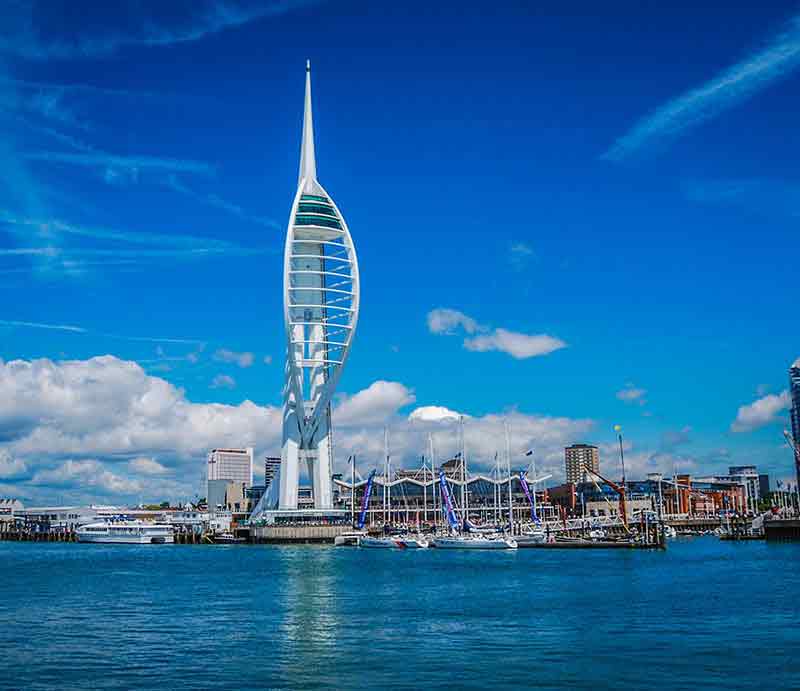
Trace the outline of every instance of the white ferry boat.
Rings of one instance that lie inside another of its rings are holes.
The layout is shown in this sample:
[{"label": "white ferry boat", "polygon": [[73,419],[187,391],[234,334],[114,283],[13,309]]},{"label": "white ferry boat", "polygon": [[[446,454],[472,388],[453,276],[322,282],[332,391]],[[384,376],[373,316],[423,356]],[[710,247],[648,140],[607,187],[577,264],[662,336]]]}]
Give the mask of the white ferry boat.
[{"label": "white ferry boat", "polygon": [[173,529],[171,525],[151,523],[139,520],[97,522],[82,526],[75,531],[78,542],[136,544],[165,544],[174,542]]}]

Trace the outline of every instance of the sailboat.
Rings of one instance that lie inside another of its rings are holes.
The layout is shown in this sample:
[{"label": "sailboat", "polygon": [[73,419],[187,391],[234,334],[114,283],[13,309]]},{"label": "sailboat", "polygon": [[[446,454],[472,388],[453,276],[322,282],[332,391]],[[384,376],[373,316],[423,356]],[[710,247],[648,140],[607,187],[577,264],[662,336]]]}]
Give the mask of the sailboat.
[{"label": "sailboat", "polygon": [[[461,531],[462,525],[456,516],[448,483],[444,471],[440,469],[439,476],[440,491],[448,523],[451,531],[450,535],[434,537],[433,546],[438,549],[482,550],[493,549],[517,549],[517,543],[512,539],[499,535],[476,535]],[[466,457],[464,448],[463,425],[463,418],[461,418],[461,433],[462,447],[461,451],[462,479],[462,499],[463,527],[469,529],[468,510],[469,501],[468,496],[466,464]]]}]

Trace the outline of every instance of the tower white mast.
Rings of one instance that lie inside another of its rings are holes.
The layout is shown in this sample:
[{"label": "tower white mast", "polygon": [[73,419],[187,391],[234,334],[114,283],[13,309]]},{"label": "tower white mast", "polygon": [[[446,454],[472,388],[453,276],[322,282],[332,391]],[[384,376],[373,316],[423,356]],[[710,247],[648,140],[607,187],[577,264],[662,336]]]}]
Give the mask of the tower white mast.
[{"label": "tower white mast", "polygon": [[346,223],[338,208],[317,179],[311,93],[310,63],[307,62],[302,143],[297,190],[290,214],[284,253],[284,315],[287,339],[283,417],[283,436],[279,506],[283,510],[298,509],[300,462],[306,461],[316,509],[330,509],[333,505],[332,485],[333,455],[332,449],[330,404],[350,349],[357,322],[359,307],[359,274],[356,252]]}]

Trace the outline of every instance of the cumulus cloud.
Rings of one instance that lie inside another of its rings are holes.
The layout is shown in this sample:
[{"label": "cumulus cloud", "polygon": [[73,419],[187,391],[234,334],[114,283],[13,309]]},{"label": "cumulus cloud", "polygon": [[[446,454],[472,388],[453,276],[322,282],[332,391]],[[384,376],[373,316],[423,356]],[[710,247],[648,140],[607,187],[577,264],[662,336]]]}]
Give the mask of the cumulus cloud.
[{"label": "cumulus cloud", "polygon": [[399,409],[415,401],[414,393],[401,383],[380,380],[373,383],[367,388],[351,396],[343,395],[339,397],[334,414],[336,423],[346,425],[354,423],[364,424],[384,421]]},{"label": "cumulus cloud", "polygon": [[[257,456],[278,452],[281,436],[281,409],[245,401],[238,405],[191,402],[183,391],[165,380],[146,373],[139,364],[104,355],[83,361],[18,360],[0,364],[0,436],[5,442],[0,458],[0,478],[11,484],[10,494],[52,499],[63,495],[71,501],[132,501],[169,498],[184,499],[197,493],[207,451],[216,446],[255,447]],[[396,463],[411,467],[428,448],[428,435],[433,437],[437,462],[441,462],[458,451],[459,412],[433,404],[403,412],[417,399],[412,389],[399,382],[379,380],[362,390],[337,397],[333,410],[337,470],[341,471],[348,455],[356,452],[361,469],[379,463],[383,453],[383,427],[389,427],[391,454]],[[589,437],[594,421],[508,411],[475,417],[464,414],[466,446],[472,469],[489,470],[496,452],[505,449],[504,420],[509,424],[513,467],[526,466],[525,451],[535,447],[540,471],[563,477],[563,446]]]},{"label": "cumulus cloud", "polygon": [[74,485],[78,485],[83,488],[98,488],[114,494],[129,494],[137,492],[141,489],[141,484],[137,481],[114,473],[106,469],[102,463],[94,459],[77,461],[69,460],[50,470],[42,470],[36,473],[31,481],[33,485],[42,485],[50,487],[70,487]]},{"label": "cumulus cloud", "polygon": [[228,375],[218,374],[213,379],[210,385],[211,388],[216,389],[226,388],[227,389],[234,389],[236,386],[236,382],[234,378]]},{"label": "cumulus cloud", "polygon": [[470,334],[486,329],[475,320],[462,312],[453,309],[445,308],[436,308],[428,313],[427,318],[428,329],[431,333],[451,335],[459,328]]},{"label": "cumulus cloud", "polygon": [[469,351],[478,352],[497,351],[506,353],[517,359],[526,359],[532,357],[546,355],[567,346],[566,342],[547,334],[526,334],[502,328],[491,329],[487,326],[481,324],[471,317],[459,311],[447,308],[437,308],[428,313],[427,320],[429,332],[439,335],[455,335],[460,329],[470,335],[463,340],[463,347]]},{"label": "cumulus cloud", "polygon": [[226,349],[220,349],[215,352],[214,357],[215,360],[228,363],[234,363],[242,368],[250,367],[254,362],[254,354],[251,352],[237,352]]},{"label": "cumulus cloud", "polygon": [[154,459],[146,457],[138,457],[131,460],[128,464],[130,469],[134,472],[140,474],[157,476],[166,474],[170,472],[169,469],[164,466]]},{"label": "cumulus cloud", "polygon": [[23,458],[61,456],[125,457],[175,455],[182,457],[197,456],[218,445],[266,446],[278,439],[280,412],[277,408],[261,407],[247,400],[237,406],[212,403],[200,404],[188,401],[183,390],[158,377],[148,375],[137,363],[106,355],[85,360],[56,362],[46,359],[0,363],[0,437],[4,439],[9,452]]},{"label": "cumulus cloud", "polygon": [[731,431],[739,433],[752,431],[773,422],[778,419],[778,415],[789,408],[791,404],[789,392],[785,390],[778,394],[769,394],[760,398],[749,404],[741,406],[738,410],[736,418],[731,425]]},{"label": "cumulus cloud", "polygon": [[444,420],[458,420],[461,414],[442,406],[432,406],[418,407],[409,414],[408,419],[411,421],[417,420],[423,422],[436,422]]},{"label": "cumulus cloud", "polygon": [[626,403],[633,403],[644,406],[647,402],[645,397],[647,393],[645,389],[636,387],[629,383],[627,386],[616,393],[616,398]]},{"label": "cumulus cloud", "polygon": [[517,359],[525,359],[545,355],[565,347],[566,343],[559,339],[546,334],[529,335],[500,328],[496,328],[492,333],[465,339],[464,346],[467,350],[480,352],[493,351],[498,351],[506,353]]}]

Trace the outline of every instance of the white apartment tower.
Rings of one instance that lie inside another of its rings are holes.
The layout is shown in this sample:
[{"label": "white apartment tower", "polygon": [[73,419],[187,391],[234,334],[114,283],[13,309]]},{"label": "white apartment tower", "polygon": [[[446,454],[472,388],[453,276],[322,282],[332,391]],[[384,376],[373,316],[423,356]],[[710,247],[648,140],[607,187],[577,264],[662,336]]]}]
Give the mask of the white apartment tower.
[{"label": "white apartment tower", "polygon": [[253,468],[254,450],[251,446],[247,448],[220,448],[211,450],[207,458],[207,477],[209,481],[221,480],[238,483],[250,487],[253,483]]}]

